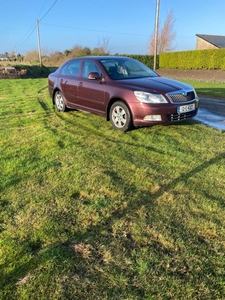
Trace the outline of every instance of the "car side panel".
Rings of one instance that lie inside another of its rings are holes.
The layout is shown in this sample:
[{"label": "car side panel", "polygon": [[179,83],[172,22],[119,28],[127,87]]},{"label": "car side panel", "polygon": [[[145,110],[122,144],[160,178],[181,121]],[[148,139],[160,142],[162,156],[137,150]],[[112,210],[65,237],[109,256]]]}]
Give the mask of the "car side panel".
[{"label": "car side panel", "polygon": [[63,75],[65,76],[59,76],[58,81],[59,79],[59,85],[60,89],[62,92],[66,101],[67,106],[70,107],[74,107],[75,104],[76,106],[78,99],[78,92],[77,94],[78,89],[78,85],[79,81],[78,78],[71,76],[67,76]]},{"label": "car side panel", "polygon": [[94,112],[98,114],[105,115],[106,105],[106,97],[105,84],[100,80],[93,80],[82,78],[79,83],[78,88],[78,101],[77,103],[80,109],[83,109],[87,111]]}]

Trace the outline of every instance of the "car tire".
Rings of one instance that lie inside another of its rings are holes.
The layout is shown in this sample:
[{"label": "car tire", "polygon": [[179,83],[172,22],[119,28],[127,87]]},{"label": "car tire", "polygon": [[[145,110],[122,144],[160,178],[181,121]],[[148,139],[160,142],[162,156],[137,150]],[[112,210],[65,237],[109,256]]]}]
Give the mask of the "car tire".
[{"label": "car tire", "polygon": [[54,101],[56,108],[59,112],[65,112],[67,108],[66,105],[63,94],[59,91],[57,91],[54,96]]},{"label": "car tire", "polygon": [[126,104],[120,101],[117,101],[111,106],[110,111],[110,119],[112,126],[116,129],[124,132],[130,129],[132,125],[131,114]]}]

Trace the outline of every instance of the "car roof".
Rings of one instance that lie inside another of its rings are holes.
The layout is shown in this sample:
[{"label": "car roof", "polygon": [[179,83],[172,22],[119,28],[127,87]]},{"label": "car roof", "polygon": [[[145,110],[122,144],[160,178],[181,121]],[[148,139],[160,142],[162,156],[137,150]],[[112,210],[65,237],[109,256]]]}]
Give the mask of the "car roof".
[{"label": "car roof", "polygon": [[64,66],[69,63],[80,59],[85,60],[85,59],[98,61],[107,60],[107,61],[110,60],[114,60],[114,59],[118,61],[119,60],[125,60],[123,59],[130,60],[135,60],[129,57],[123,56],[109,55],[105,56],[107,55],[103,56],[85,56],[75,57],[67,60],[61,64],[59,68],[61,69]]},{"label": "car roof", "polygon": [[69,60],[84,59],[92,59],[100,61],[101,60],[107,60],[118,59],[116,60],[121,59],[132,59],[132,58],[124,56],[119,56],[112,55],[108,56],[86,56],[76,57]]}]

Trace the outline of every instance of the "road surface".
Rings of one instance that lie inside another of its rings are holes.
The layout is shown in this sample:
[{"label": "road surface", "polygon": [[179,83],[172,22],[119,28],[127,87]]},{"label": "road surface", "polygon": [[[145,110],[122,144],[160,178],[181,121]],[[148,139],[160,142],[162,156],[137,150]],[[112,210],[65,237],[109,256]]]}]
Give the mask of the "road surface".
[{"label": "road surface", "polygon": [[197,116],[193,119],[195,119],[207,125],[214,127],[218,129],[225,130],[225,100],[223,99],[214,99],[207,97],[200,96],[200,101],[199,110]]}]

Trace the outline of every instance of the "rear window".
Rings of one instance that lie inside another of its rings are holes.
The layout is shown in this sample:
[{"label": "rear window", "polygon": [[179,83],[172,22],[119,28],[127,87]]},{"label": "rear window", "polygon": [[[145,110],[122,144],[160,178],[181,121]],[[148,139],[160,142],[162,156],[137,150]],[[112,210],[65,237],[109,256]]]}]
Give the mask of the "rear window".
[{"label": "rear window", "polygon": [[61,72],[62,75],[77,76],[78,76],[80,66],[81,62],[81,60],[77,60],[69,62],[62,67]]}]

